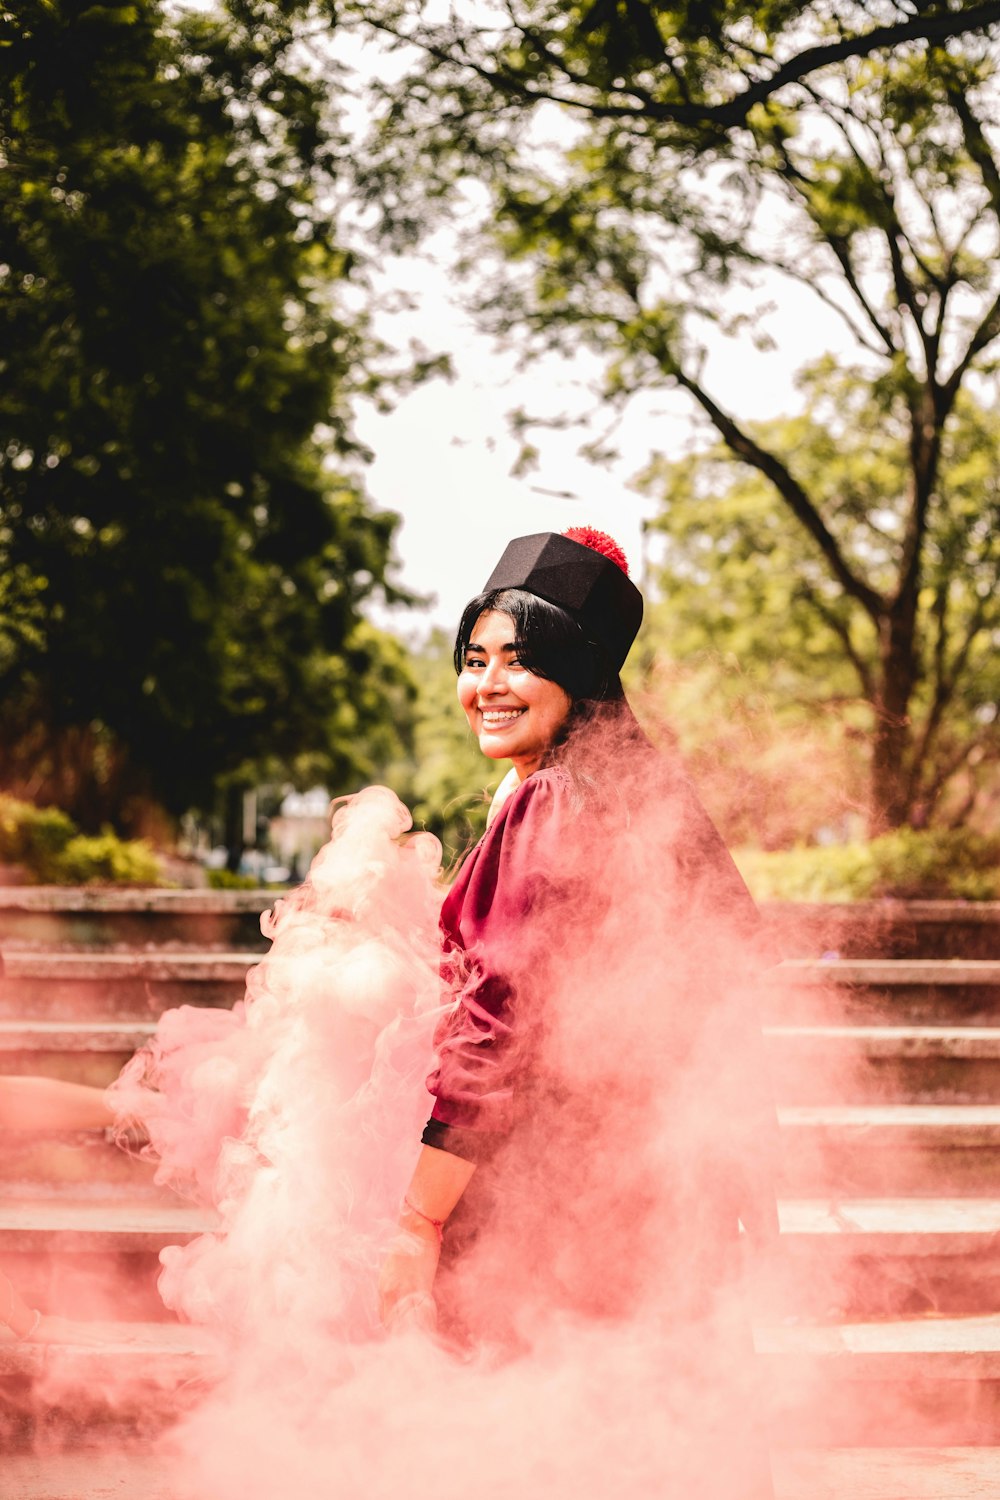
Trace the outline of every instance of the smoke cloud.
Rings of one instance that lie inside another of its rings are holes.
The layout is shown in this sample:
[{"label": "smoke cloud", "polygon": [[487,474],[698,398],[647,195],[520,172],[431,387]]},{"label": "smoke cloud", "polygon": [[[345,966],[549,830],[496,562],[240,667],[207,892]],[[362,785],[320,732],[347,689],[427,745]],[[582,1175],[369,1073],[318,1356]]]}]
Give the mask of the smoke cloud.
[{"label": "smoke cloud", "polygon": [[[769,1493],[760,1380],[750,1338],[738,1220],[766,1253],[773,1240],[774,1121],[764,1080],[755,990],[766,961],[752,908],[728,858],[679,770],[644,747],[627,715],[575,735],[560,766],[530,778],[487,838],[501,869],[485,938],[441,970],[439,849],[386,788],[372,788],[343,803],[306,883],[264,919],[272,950],[250,975],[245,1003],[231,1014],[180,1009],[165,1016],[153,1048],[135,1058],[112,1093],[123,1116],[146,1121],[159,1179],[217,1208],[220,1229],[162,1254],[161,1294],[181,1317],[216,1330],[223,1375],[169,1439],[178,1493],[200,1497],[465,1495],[696,1494],[710,1500],[758,1500]],[[493,1143],[445,1232],[436,1329],[386,1334],[378,1324],[375,1288],[432,1103],[424,1079],[483,1063],[468,1033],[486,968],[510,982],[504,1021],[484,1037],[500,1107],[488,1117]]]}]

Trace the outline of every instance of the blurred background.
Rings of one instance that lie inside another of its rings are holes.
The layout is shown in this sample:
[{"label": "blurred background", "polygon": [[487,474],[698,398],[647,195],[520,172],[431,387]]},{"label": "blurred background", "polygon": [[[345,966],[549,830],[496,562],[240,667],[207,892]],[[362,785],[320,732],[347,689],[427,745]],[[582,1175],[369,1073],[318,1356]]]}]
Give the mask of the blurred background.
[{"label": "blurred background", "polygon": [[[651,0],[461,7],[242,0],[204,5],[39,0],[4,12],[0,30],[0,880],[250,885],[299,881],[327,832],[329,800],[377,780],[393,787],[454,860],[479,833],[502,767],[480,759],[456,705],[450,643],[458,616],[512,535],[589,523],[619,537],[649,604],[626,684],[652,737],[677,747],[757,895],[850,897],[886,894],[1000,897],[1000,405],[1000,150],[995,29],[985,8],[954,6],[930,27],[907,5],[661,6]],[[859,44],[869,21],[893,29],[891,42]],[[767,83],[741,88],[765,57],[774,61]]]}]

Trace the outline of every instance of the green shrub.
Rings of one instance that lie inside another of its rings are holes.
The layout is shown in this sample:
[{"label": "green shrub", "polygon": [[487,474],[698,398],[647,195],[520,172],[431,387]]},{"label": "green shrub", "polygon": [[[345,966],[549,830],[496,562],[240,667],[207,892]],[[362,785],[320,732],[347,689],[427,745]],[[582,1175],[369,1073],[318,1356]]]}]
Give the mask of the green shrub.
[{"label": "green shrub", "polygon": [[238,874],[222,867],[221,869],[210,869],[206,871],[208,888],[219,890],[236,890],[259,889],[261,884],[259,880],[249,875]]},{"label": "green shrub", "polygon": [[155,884],[160,878],[160,866],[150,846],[143,841],[123,841],[108,829],[94,837],[82,835],[67,814],[54,807],[36,808],[31,804],[0,794],[0,862],[22,866],[32,881],[45,884],[82,884],[94,882],[134,884]]},{"label": "green shrub", "polygon": [[143,840],[123,841],[108,830],[97,836],[76,835],[68,842],[55,862],[51,879],[58,884],[84,884],[96,882],[123,884],[156,884],[160,877],[160,866],[151,847]]},{"label": "green shrub", "polygon": [[0,862],[23,865],[33,878],[42,882],[52,881],[59,856],[78,830],[67,814],[54,807],[36,808],[31,804],[0,794]]},{"label": "green shrub", "polygon": [[744,849],[734,851],[734,858],[754,897],[761,900],[773,899],[814,901],[863,898],[870,894],[871,878],[871,862],[866,847],[860,844],[826,848],[802,847],[779,851]]},{"label": "green shrub", "polygon": [[773,852],[748,849],[735,851],[736,861],[753,894],[759,899],[815,900],[859,900],[885,897],[934,899],[961,898],[972,900],[1000,899],[1000,838],[987,838],[967,830],[918,830],[902,828],[869,842],[834,846],[804,846]]}]

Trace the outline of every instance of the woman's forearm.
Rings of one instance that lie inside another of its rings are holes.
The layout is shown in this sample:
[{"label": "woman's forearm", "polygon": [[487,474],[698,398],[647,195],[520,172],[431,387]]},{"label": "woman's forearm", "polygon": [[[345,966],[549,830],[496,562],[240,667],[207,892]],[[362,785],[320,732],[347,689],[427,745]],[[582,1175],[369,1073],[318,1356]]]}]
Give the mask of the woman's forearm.
[{"label": "woman's forearm", "polygon": [[103,1129],[113,1124],[116,1117],[107,1102],[105,1089],[41,1076],[5,1075],[0,1078],[0,1128],[7,1130],[94,1130]]},{"label": "woman's forearm", "polygon": [[431,1146],[423,1145],[405,1197],[410,1207],[404,1204],[402,1219],[411,1227],[410,1221],[413,1217],[445,1222],[461,1198],[476,1168],[475,1164],[451,1153]]}]

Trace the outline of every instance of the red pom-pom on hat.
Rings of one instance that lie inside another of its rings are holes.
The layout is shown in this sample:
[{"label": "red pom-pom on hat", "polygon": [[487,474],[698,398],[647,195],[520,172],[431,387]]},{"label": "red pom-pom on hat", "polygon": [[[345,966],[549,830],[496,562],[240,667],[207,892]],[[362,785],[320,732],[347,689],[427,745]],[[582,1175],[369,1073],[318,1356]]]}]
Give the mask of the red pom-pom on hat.
[{"label": "red pom-pom on hat", "polygon": [[568,528],[562,535],[599,553],[613,562],[628,576],[629,568],[625,553],[619,545],[609,534],[591,527]]}]

